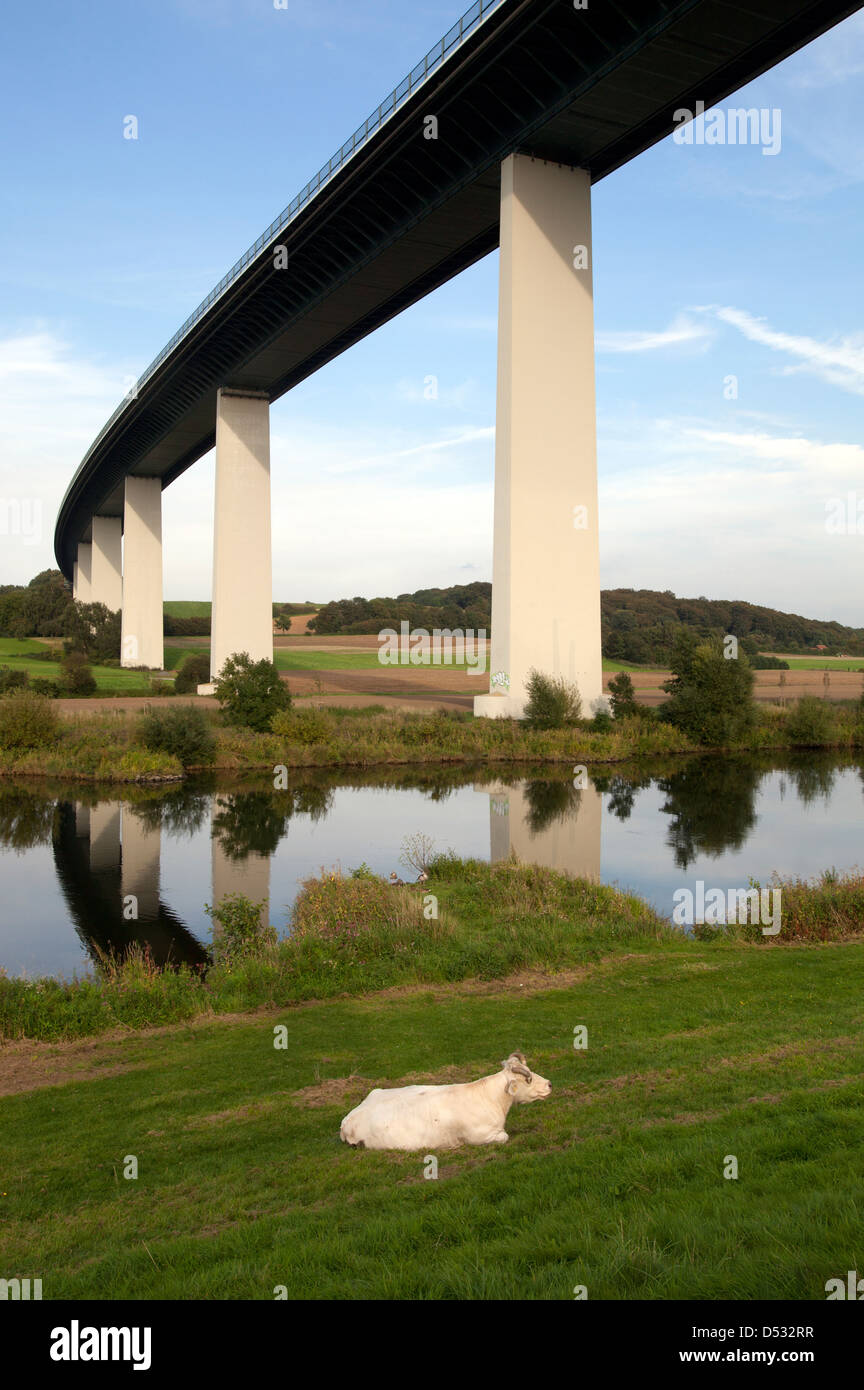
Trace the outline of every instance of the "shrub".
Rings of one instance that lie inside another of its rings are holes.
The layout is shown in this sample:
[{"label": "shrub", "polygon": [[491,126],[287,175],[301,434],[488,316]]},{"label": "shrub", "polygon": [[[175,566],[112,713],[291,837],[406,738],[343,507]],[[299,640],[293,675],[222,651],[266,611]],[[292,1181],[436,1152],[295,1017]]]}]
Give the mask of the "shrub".
[{"label": "shrub", "polygon": [[84,697],[92,695],[98,688],[85,654],[81,651],[71,649],[65,655],[61,663],[60,685],[63,693],[71,696]]},{"label": "shrub", "polygon": [[213,955],[218,962],[223,963],[258,957],[277,941],[276,929],[264,922],[262,914],[266,906],[265,902],[255,902],[240,893],[226,895],[215,906],[205,905],[205,910],[213,923]]},{"label": "shrub", "polygon": [[215,683],[215,692],[227,723],[252,729],[257,732],[270,732],[274,715],[290,707],[291,698],[288,686],[282,681],[274,663],[266,659],[253,662],[247,652],[232,656],[226,661]]},{"label": "shrub", "polygon": [[640,708],[635,698],[634,686],[630,675],[623,670],[610,680],[608,688],[613,718],[617,720],[638,715]]},{"label": "shrub", "polygon": [[61,693],[60,688],[56,682],[45,678],[35,678],[30,683],[29,688],[35,693],[51,699],[57,698]]},{"label": "shrub", "polygon": [[121,655],[121,611],[113,612],[101,603],[84,604],[80,602],[74,602],[69,609],[67,650],[79,651],[92,661],[101,662],[107,659],[119,659]]},{"label": "shrub", "polygon": [[722,635],[697,644],[691,634],[683,632],[677,641],[671,664],[673,676],[663,687],[672,697],[663,707],[663,717],[692,738],[705,745],[726,746],[743,738],[753,727],[757,716],[752,693],[754,679],[752,670],[743,651],[735,658],[726,658]]},{"label": "shrub", "polygon": [[137,740],[147,751],[164,753],[176,757],[185,768],[209,766],[215,761],[216,739],[204,710],[188,705],[173,705],[169,708],[155,709],[149,706],[139,720],[136,729]]},{"label": "shrub", "polygon": [[831,742],[836,735],[836,714],[830,704],[813,696],[805,696],[798,701],[790,713],[786,723],[787,738],[791,743],[804,746],[820,746]]},{"label": "shrub", "polygon": [[210,657],[202,652],[187,657],[178,671],[174,684],[174,691],[178,694],[196,693],[199,685],[210,683]]},{"label": "shrub", "polygon": [[48,699],[29,690],[14,690],[0,697],[0,748],[7,750],[24,750],[38,748],[54,742],[57,738],[59,725],[57,714]]},{"label": "shrub", "polygon": [[313,708],[305,708],[301,710],[283,710],[274,716],[271,727],[275,734],[303,746],[325,743],[335,734],[335,723],[325,711]]},{"label": "shrub", "polygon": [[582,707],[581,697],[576,686],[568,682],[562,677],[553,677],[532,669],[529,673],[527,684],[528,697],[524,718],[529,727],[540,729],[559,729],[576,724],[581,717]]},{"label": "shrub", "polygon": [[27,688],[29,681],[27,671],[16,670],[5,666],[0,666],[0,696],[12,691]]}]

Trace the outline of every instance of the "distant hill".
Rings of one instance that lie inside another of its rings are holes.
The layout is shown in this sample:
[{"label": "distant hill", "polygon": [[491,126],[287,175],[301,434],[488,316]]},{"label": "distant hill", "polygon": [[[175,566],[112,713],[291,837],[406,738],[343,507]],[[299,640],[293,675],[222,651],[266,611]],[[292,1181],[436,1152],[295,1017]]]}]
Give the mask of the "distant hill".
[{"label": "distant hill", "polygon": [[619,589],[601,592],[601,605],[604,655],[610,658],[642,664],[666,659],[671,650],[677,628],[684,626],[706,636],[713,632],[736,635],[749,650],[807,655],[864,655],[864,629],[856,629],[831,621],[810,619],[742,601],[677,598],[672,591]]},{"label": "distant hill", "polygon": [[[165,636],[199,636],[210,635],[211,628],[212,606],[211,601],[192,601],[170,600],[163,603],[164,630]],[[315,613],[320,605],[308,601],[304,603],[273,603],[274,623],[278,616],[291,617],[298,615]],[[299,630],[296,622],[293,626],[294,631]]]},{"label": "distant hill", "polygon": [[[746,650],[811,655],[864,655],[864,629],[856,629],[831,621],[812,619],[737,600],[680,599],[671,591],[616,589],[601,592],[601,610],[604,657],[639,664],[667,664],[678,628],[684,626],[704,637],[716,632],[738,636]],[[318,634],[373,633],[407,620],[412,627],[491,628],[491,583],[478,581],[469,585],[420,590],[391,597],[343,599],[323,605],[308,627]]]},{"label": "distant hill", "polygon": [[309,630],[321,635],[376,633],[383,627],[397,627],[406,620],[412,628],[491,629],[491,583],[477,582],[468,585],[418,590],[413,593],[403,593],[394,598],[386,597],[367,599],[358,597],[336,601],[323,605],[309,625]]}]

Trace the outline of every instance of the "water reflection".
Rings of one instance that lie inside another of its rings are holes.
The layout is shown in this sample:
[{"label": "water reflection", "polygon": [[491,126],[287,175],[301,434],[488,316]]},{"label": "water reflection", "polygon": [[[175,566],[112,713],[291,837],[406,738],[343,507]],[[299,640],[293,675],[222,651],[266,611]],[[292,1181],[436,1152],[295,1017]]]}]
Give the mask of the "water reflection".
[{"label": "water reflection", "polygon": [[203,907],[238,892],[262,904],[262,916],[284,929],[299,880],[337,863],[347,870],[363,861],[385,876],[398,865],[402,839],[422,829],[442,849],[499,861],[514,855],[521,861],[632,888],[669,914],[674,890],[697,877],[743,886],[753,876],[851,869],[861,863],[862,768],[851,759],[806,753],[792,758],[680,759],[645,768],[590,768],[586,787],[575,787],[572,768],[395,769],[372,776],[360,774],[299,775],[289,790],[275,791],[270,783],[209,778],[166,789],[82,790],[81,786],[0,783],[0,841],[5,885],[0,907],[0,965],[15,973],[69,973],[70,922],[92,967],[134,945],[147,948],[157,964],[207,965],[210,924]]},{"label": "water reflection", "polygon": [[208,961],[207,949],[159,896],[161,829],[148,824],[131,806],[105,802],[91,806],[62,801],[54,807],[52,835],[54,865],[71,921],[89,959],[98,967],[105,957],[124,954],[132,946],[147,947],[158,966],[183,963],[200,967]]},{"label": "water reflection", "polygon": [[601,821],[602,797],[597,787],[591,784],[583,790],[577,790],[571,781],[534,779],[512,786],[497,784],[485,788],[490,800],[490,856],[493,863],[514,856],[522,861],[597,881],[601,878]]}]

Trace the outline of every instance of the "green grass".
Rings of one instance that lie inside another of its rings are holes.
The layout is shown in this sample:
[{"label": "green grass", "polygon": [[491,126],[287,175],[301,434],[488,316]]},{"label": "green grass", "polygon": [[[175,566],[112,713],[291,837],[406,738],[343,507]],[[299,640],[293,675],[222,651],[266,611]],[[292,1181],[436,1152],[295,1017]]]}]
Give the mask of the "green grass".
[{"label": "green grass", "polygon": [[[38,1065],[60,1075],[74,1057],[88,1078],[0,1099],[4,1265],[7,1272],[42,1278],[44,1299],[272,1299],[278,1285],[292,1298],[367,1299],[572,1300],[574,1285],[586,1285],[589,1299],[825,1299],[825,1280],[860,1267],[864,1232],[857,1158],[864,1144],[864,1054],[860,989],[864,944],[761,948],[690,942],[596,961],[579,981],[477,994],[450,989],[347,1000],[90,1045],[86,1055],[43,1047]],[[515,1046],[555,1087],[550,1099],[510,1111],[508,1145],[440,1153],[438,1181],[424,1181],[424,1155],[354,1151],[339,1143],[339,1121],[373,1084],[476,1078],[493,1070]],[[273,1049],[275,1024],[287,1027],[288,1050]],[[588,1028],[588,1050],[573,1049],[575,1025]],[[127,1154],[138,1159],[137,1180],[122,1177]],[[728,1155],[738,1158],[738,1180],[722,1177]]]},{"label": "green grass", "polygon": [[864,671],[864,658],[827,658],[823,657],[815,658],[785,657],[790,669],[800,669],[834,671]]},{"label": "green grass", "polygon": [[[139,955],[105,968],[100,976],[70,982],[0,978],[0,1038],[66,1039],[94,1035],[115,1027],[157,1026],[211,1012],[221,1013],[361,993],[392,986],[444,983],[471,978],[490,980],[523,968],[559,969],[596,958],[599,952],[637,942],[649,947],[673,931],[644,901],[607,886],[590,884],[529,866],[446,859],[430,869],[430,890],[440,898],[438,918],[424,918],[424,894],[417,888],[394,889],[380,878],[347,879],[333,873],[305,884],[295,905],[290,936],[274,939],[248,957],[219,958],[204,980],[193,971],[159,971]],[[231,939],[231,913],[222,904],[220,947]]]},{"label": "green grass", "polygon": [[[279,733],[255,733],[247,729],[223,725],[217,711],[210,712],[216,743],[215,769],[240,772],[269,771],[280,765],[293,768],[380,768],[388,766],[470,764],[501,765],[552,763],[579,765],[611,764],[710,751],[670,724],[654,718],[635,717],[614,722],[606,733],[597,730],[588,722],[562,730],[532,730],[513,720],[476,719],[469,712],[447,711],[411,712],[377,707],[348,712],[323,704],[315,711],[300,706],[280,716]],[[141,748],[137,740],[135,719],[112,709],[65,718],[52,744],[24,753],[0,750],[0,777],[18,775],[125,781],[136,779]],[[753,728],[742,741],[723,751],[757,754],[799,747],[844,750],[853,755],[864,746],[864,708],[854,704],[831,707],[826,726],[796,733],[797,706],[760,708]],[[150,754],[140,776],[183,776],[177,765],[156,767]]]},{"label": "green grass", "polygon": [[[46,647],[41,643],[11,639],[0,639],[0,664],[15,670],[25,671],[31,679],[59,680],[61,671],[59,662],[34,659],[33,653],[45,652]],[[125,670],[118,668],[95,665],[91,668],[99,693],[122,695],[145,695],[150,692],[148,679],[140,672]],[[51,645],[61,646],[61,638]]]},{"label": "green grass", "polygon": [[210,617],[212,606],[210,601],[174,601],[163,602],[163,611],[166,615],[185,618],[196,617]]}]

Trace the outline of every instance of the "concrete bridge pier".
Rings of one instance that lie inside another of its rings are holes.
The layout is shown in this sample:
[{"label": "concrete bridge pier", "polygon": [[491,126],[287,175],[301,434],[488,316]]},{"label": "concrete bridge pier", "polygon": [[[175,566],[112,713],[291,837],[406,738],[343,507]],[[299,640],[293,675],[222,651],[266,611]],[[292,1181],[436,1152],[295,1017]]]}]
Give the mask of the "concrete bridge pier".
[{"label": "concrete bridge pier", "polygon": [[520,717],[524,713],[526,681],[531,667],[578,685],[585,715],[602,690],[594,357],[593,273],[589,172],[517,154],[505,159],[501,172],[499,324],[490,694],[474,698],[475,715]]},{"label": "concrete bridge pier", "polygon": [[77,558],[75,562],[73,576],[73,598],[78,602],[91,603],[92,547],[90,543],[79,542],[77,549]]},{"label": "concrete bridge pier", "polygon": [[122,522],[119,517],[93,516],[92,528],[91,602],[104,604],[112,613],[122,609]]},{"label": "concrete bridge pier", "polygon": [[121,663],[122,667],[144,667],[162,671],[164,664],[163,623],[162,478],[129,476],[125,480]]},{"label": "concrete bridge pier", "polygon": [[229,656],[246,651],[253,660],[272,659],[273,651],[269,397],[266,393],[220,388],[217,399],[215,500],[211,646],[211,678],[215,680]]}]

